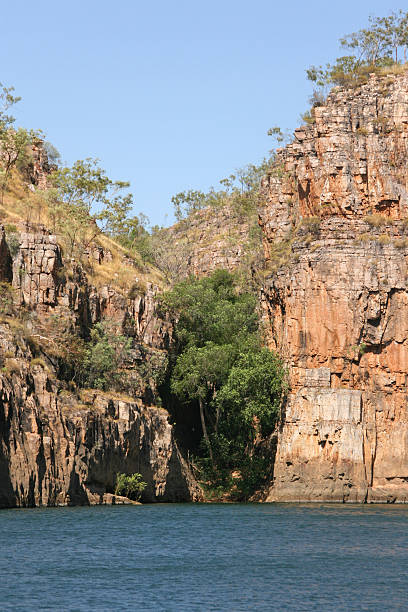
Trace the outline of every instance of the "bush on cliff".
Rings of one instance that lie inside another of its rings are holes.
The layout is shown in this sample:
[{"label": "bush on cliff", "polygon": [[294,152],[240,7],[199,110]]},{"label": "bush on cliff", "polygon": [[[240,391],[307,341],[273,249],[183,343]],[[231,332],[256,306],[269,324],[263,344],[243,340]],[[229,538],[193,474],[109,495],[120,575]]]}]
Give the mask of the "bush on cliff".
[{"label": "bush on cliff", "polygon": [[142,475],[139,473],[134,473],[130,475],[127,475],[123,473],[118,473],[116,479],[115,495],[124,496],[135,501],[139,501],[141,497],[143,491],[146,487],[147,483],[142,480]]},{"label": "bush on cliff", "polygon": [[104,390],[120,387],[122,380],[121,370],[130,351],[132,339],[115,333],[115,330],[109,329],[109,324],[105,322],[96,324],[91,331],[91,337],[89,342],[86,346],[82,364],[82,378],[81,382],[83,385]]}]

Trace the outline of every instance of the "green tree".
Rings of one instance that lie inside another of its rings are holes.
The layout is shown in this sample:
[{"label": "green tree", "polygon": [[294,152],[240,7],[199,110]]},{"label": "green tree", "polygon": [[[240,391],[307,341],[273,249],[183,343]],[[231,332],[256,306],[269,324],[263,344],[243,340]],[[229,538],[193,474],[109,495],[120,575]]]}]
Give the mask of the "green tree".
[{"label": "green tree", "polygon": [[[213,468],[215,466],[211,443],[207,429],[205,411],[210,400],[214,400],[218,390],[228,375],[235,351],[233,346],[224,344],[218,345],[212,342],[207,342],[204,347],[190,346],[179,356],[171,378],[171,390],[179,398],[189,401],[198,401],[200,417],[204,440],[208,450]],[[218,429],[218,417],[215,424]]]},{"label": "green tree", "polygon": [[12,126],[15,120],[13,116],[7,114],[8,110],[22,99],[14,95],[14,87],[7,88],[0,82],[0,131],[6,130]]},{"label": "green tree", "polygon": [[115,237],[120,237],[127,232],[134,222],[128,217],[133,205],[133,198],[131,194],[124,195],[120,192],[129,187],[129,183],[121,181],[111,181],[96,159],[88,158],[84,160],[77,160],[72,167],[57,168],[52,174],[50,180],[52,187],[48,193],[49,211],[57,230],[68,238],[71,257],[76,247],[82,246],[86,250],[102,229]]},{"label": "green tree", "polygon": [[227,381],[222,387],[216,398],[216,402],[225,416],[229,431],[234,430],[236,439],[245,435],[246,439],[254,438],[259,433],[263,436],[269,435],[273,430],[279,415],[282,399],[285,388],[285,371],[279,358],[270,350],[264,348],[257,350],[253,350],[239,355],[229,373]]}]

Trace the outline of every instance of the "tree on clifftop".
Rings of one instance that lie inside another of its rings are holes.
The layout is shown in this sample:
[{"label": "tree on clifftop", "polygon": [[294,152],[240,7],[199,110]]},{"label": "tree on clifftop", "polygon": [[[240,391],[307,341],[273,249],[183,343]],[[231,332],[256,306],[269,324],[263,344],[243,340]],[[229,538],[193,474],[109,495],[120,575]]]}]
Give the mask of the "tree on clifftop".
[{"label": "tree on clifftop", "polygon": [[326,67],[320,66],[312,66],[306,71],[308,79],[315,83],[318,88],[325,88],[332,85],[346,85],[351,84],[359,78],[365,78],[369,73],[386,66],[391,66],[394,62],[398,63],[398,51],[403,48],[404,56],[406,62],[406,49],[408,45],[408,13],[400,10],[385,17],[369,17],[369,26],[347,35],[340,40],[341,47],[353,53],[337,58],[334,64],[327,63]]}]

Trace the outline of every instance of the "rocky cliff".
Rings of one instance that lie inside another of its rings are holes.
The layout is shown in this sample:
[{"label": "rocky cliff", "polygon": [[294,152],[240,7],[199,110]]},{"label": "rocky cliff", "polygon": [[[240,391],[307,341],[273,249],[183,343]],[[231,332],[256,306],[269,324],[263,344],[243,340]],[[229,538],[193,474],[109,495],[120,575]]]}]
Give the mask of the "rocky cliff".
[{"label": "rocky cliff", "polygon": [[262,296],[270,343],[285,359],[289,369],[291,390],[282,420],[272,484],[265,496],[266,501],[335,501],[408,502],[408,417],[407,404],[408,334],[408,74],[372,78],[358,89],[334,89],[324,105],[313,109],[314,122],[296,130],[294,142],[278,152],[276,170],[263,181],[265,205],[261,215],[267,271]]},{"label": "rocky cliff", "polygon": [[[13,232],[14,253],[12,258],[6,233],[0,227],[0,279],[3,302],[0,328],[0,507],[46,505],[112,503],[116,474],[140,472],[148,485],[142,497],[146,501],[187,501],[200,499],[201,492],[179,450],[166,411],[155,406],[154,382],[139,374],[153,358],[160,361],[171,336],[171,324],[156,313],[156,287],[147,283],[142,290],[136,281],[125,295],[112,286],[94,287],[81,266],[66,267],[57,239],[44,228],[36,227]],[[91,326],[104,319],[116,322],[120,331],[133,340],[127,377],[134,380],[132,397],[120,394],[78,390],[60,380],[57,354],[62,324],[65,332],[71,328],[86,336]],[[88,254],[96,266],[112,256],[109,252],[99,249]],[[6,290],[13,305],[4,306]]]}]

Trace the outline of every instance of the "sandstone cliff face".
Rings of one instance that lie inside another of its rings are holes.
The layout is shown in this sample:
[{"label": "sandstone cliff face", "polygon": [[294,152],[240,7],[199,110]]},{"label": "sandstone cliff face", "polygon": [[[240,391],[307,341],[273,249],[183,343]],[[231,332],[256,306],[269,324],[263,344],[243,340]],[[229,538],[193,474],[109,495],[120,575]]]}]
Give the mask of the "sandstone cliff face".
[{"label": "sandstone cliff face", "polygon": [[148,486],[143,494],[143,501],[192,501],[200,499],[200,492],[175,442],[172,428],[163,409],[143,406],[140,401],[126,401],[95,393],[86,405],[79,405],[66,395],[59,395],[56,382],[40,365],[28,369],[23,361],[15,360],[21,369],[8,377],[0,376],[0,507],[72,505],[111,503],[117,472],[141,473]]},{"label": "sandstone cliff face", "polygon": [[266,496],[267,501],[408,501],[408,419],[407,396],[408,352],[408,243],[407,237],[408,197],[408,76],[372,78],[356,90],[334,90],[324,107],[315,108],[315,123],[295,130],[295,141],[278,154],[281,172],[264,180],[265,207],[261,215],[267,264],[271,271],[263,288],[263,307],[269,327],[270,344],[282,354],[289,367],[291,389],[279,437],[273,483]]},{"label": "sandstone cliff face", "polygon": [[68,275],[55,237],[44,229],[20,232],[18,253],[11,257],[4,231],[0,227],[0,281],[13,282],[15,308],[27,313],[23,331],[15,332],[13,320],[5,317],[0,324],[0,441],[0,507],[46,505],[112,503],[116,472],[140,472],[148,485],[142,497],[146,501],[192,501],[200,499],[201,492],[179,450],[166,411],[153,405],[154,395],[146,406],[146,389],[140,388],[140,394],[132,398],[101,392],[74,393],[58,380],[55,361],[46,351],[37,365],[25,336],[29,332],[52,346],[53,338],[40,336],[51,317],[61,318],[80,329],[85,336],[93,324],[107,318],[116,322],[120,331],[133,339],[133,362],[129,364],[129,372],[136,374],[140,363],[154,353],[160,358],[171,337],[171,323],[157,315],[156,288],[149,283],[144,291],[133,292],[129,297],[108,286],[97,288],[91,284],[81,268],[77,266]]},{"label": "sandstone cliff face", "polygon": [[251,236],[252,221],[245,213],[240,213],[233,207],[229,205],[219,207],[209,207],[191,214],[188,219],[180,222],[166,231],[179,249],[183,249],[184,266],[183,273],[199,276],[211,274],[214,270],[222,268],[233,271],[243,264],[250,254],[253,258],[257,250],[261,253],[261,236]]}]

